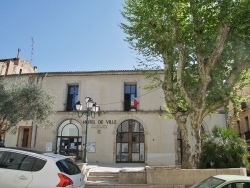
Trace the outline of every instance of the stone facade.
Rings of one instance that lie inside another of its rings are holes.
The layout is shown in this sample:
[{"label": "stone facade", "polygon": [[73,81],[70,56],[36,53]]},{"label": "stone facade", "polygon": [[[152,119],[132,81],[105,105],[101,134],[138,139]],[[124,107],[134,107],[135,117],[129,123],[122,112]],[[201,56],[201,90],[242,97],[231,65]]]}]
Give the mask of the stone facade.
[{"label": "stone facade", "polygon": [[32,73],[36,73],[37,69],[37,67],[34,67],[32,68],[29,62],[29,61],[18,58],[14,58],[10,59],[0,59],[0,75],[4,75],[19,74]]},{"label": "stone facade", "polygon": [[[46,73],[46,77],[43,73],[30,74],[37,78],[42,77],[42,81],[46,89],[55,96],[55,107],[57,112],[53,120],[54,126],[46,129],[32,121],[22,122],[18,123],[18,130],[16,134],[5,133],[5,142],[6,146],[19,146],[28,147],[43,151],[52,152],[68,155],[75,155],[78,159],[82,159],[85,145],[86,127],[86,121],[88,116],[87,127],[87,158],[89,162],[112,163],[119,163],[124,162],[129,163],[138,162],[158,166],[174,165],[180,163],[181,139],[177,140],[178,134],[178,127],[174,119],[165,119],[163,118],[166,113],[164,106],[164,95],[161,88],[156,89],[151,91],[142,89],[151,82],[146,79],[144,75],[137,71],[98,71],[94,72],[66,72]],[[90,116],[83,115],[82,117],[78,117],[78,113],[72,110],[71,105],[73,100],[84,102],[85,97],[91,97],[101,108],[100,112],[95,115],[94,119]],[[202,123],[204,131],[210,131],[214,125],[219,125],[226,126],[225,114],[221,113],[217,113],[206,117]],[[23,74],[18,76],[25,81],[31,76],[29,74]],[[16,75],[5,76],[10,82],[16,79]],[[133,103],[136,97],[137,103]]]},{"label": "stone facade", "polygon": [[248,147],[249,152],[250,150],[250,106],[249,97],[248,97],[250,94],[250,87],[248,88],[246,88],[242,91],[241,92],[242,95],[246,97],[246,101],[242,102],[239,104],[240,108],[240,111],[237,116],[235,109],[232,106],[232,104],[230,104],[229,109],[228,119],[228,123],[229,127],[233,129],[237,132],[240,137],[246,140]]}]

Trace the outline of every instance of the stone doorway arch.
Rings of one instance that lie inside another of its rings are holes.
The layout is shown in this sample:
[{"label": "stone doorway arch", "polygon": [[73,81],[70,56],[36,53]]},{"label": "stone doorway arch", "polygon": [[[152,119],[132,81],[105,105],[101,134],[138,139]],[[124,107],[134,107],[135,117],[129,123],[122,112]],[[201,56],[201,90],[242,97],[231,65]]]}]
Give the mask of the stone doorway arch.
[{"label": "stone doorway arch", "polygon": [[64,121],[59,125],[57,133],[57,153],[61,154],[62,155],[73,156],[78,159],[81,159],[82,157],[82,134],[81,136],[82,129],[80,123],[75,120],[71,119],[69,119]]}]

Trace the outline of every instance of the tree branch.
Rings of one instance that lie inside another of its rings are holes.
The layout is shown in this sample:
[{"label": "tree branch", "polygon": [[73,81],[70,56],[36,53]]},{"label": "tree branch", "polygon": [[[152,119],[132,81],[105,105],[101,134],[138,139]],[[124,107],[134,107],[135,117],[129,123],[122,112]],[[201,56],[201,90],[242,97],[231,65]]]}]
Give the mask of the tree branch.
[{"label": "tree branch", "polygon": [[[176,114],[178,110],[178,103],[176,103],[176,102],[173,90],[173,61],[172,63],[171,58],[168,57],[168,52],[162,54],[164,63],[164,82],[162,87],[164,92],[165,96],[166,103],[169,108],[170,109],[172,114]],[[171,52],[170,54],[172,54]]]},{"label": "tree branch", "polygon": [[228,34],[228,32],[230,28],[225,24],[223,25],[221,25],[220,30],[215,43],[215,48],[210,57],[208,61],[208,66],[206,66],[210,68],[209,71],[211,70],[211,69],[215,64],[221,55],[221,52],[222,54],[224,48],[224,44]]},{"label": "tree branch", "polygon": [[181,92],[183,96],[189,105],[191,106],[192,102],[191,104],[191,95],[186,88],[184,83],[183,82],[183,75],[185,74],[183,74],[185,67],[186,63],[185,52],[184,48],[182,44],[180,44],[178,45],[179,51],[179,61],[177,69],[177,82],[179,86]]},{"label": "tree branch", "polygon": [[233,68],[231,72],[231,73],[228,78],[225,82],[225,86],[228,87],[226,88],[234,86],[237,78],[238,78],[240,73],[242,73],[243,70],[249,67],[249,65],[245,62],[241,62],[243,63],[236,63],[236,64]]},{"label": "tree branch", "polygon": [[214,67],[221,55],[223,51],[224,47],[225,40],[226,40],[229,29],[230,28],[226,25],[221,25],[220,30],[217,36],[217,38],[215,44],[215,48],[211,54],[207,62],[203,60],[203,62],[202,63],[198,63],[199,67],[199,73],[200,77],[199,90],[198,92],[200,93],[200,101],[204,101],[200,103],[204,105],[205,107],[204,103],[206,96],[206,94],[207,88],[211,80],[211,76],[210,76],[212,68]]},{"label": "tree branch", "polygon": [[[248,63],[245,61],[241,61],[241,63],[235,63],[235,65],[232,69],[231,73],[225,82],[224,81],[223,91],[225,91],[229,88],[233,88],[235,85],[237,81],[237,78],[239,78],[239,74],[242,73],[243,70],[249,67]],[[207,108],[204,112],[204,114],[210,113],[209,112],[217,110],[219,108],[224,105],[227,105],[231,96],[228,93],[228,97],[223,96],[223,100],[215,101],[213,105],[208,109]]]}]

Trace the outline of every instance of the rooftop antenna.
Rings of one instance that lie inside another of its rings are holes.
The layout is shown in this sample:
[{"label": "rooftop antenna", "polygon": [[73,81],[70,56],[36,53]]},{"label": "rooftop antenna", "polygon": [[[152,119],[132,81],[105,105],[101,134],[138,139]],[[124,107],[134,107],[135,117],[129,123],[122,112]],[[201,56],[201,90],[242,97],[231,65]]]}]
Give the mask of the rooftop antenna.
[{"label": "rooftop antenna", "polygon": [[31,38],[32,43],[31,46],[31,56],[30,63],[31,63],[33,59],[34,49],[34,40],[32,36]]},{"label": "rooftop antenna", "polygon": [[19,56],[21,49],[19,47],[18,50],[17,57],[15,58],[19,58]]}]

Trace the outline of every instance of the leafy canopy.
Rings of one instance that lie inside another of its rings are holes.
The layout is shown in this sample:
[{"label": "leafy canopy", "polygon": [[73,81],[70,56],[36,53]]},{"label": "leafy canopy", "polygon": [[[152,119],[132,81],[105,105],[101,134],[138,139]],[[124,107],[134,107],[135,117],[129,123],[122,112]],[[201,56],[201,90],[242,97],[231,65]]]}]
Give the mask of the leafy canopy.
[{"label": "leafy canopy", "polygon": [[32,120],[42,125],[51,125],[51,118],[54,113],[54,97],[50,94],[42,87],[42,83],[33,82],[29,82],[22,80],[16,81],[15,83],[11,83],[6,81],[0,81],[0,130],[3,128],[5,129],[9,129],[16,126],[18,122],[28,120]]},{"label": "leafy canopy", "polygon": [[[250,65],[250,58],[249,54],[250,48],[250,9],[248,0],[170,0],[166,1],[160,0],[125,0],[124,8],[122,14],[127,22],[121,23],[121,27],[127,35],[126,39],[134,50],[143,56],[145,61],[141,60],[141,65],[146,69],[163,69],[164,79],[160,79],[156,73],[149,75],[156,83],[154,87],[164,85],[165,91],[172,92],[171,95],[167,93],[167,98],[168,106],[173,112],[177,109],[188,110],[192,110],[196,107],[206,109],[204,115],[217,109],[222,106],[227,105],[229,101],[235,99],[238,89],[241,89],[247,85],[245,81],[249,79],[248,69]],[[155,65],[160,62],[162,66]]]}]

